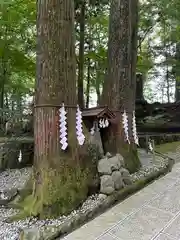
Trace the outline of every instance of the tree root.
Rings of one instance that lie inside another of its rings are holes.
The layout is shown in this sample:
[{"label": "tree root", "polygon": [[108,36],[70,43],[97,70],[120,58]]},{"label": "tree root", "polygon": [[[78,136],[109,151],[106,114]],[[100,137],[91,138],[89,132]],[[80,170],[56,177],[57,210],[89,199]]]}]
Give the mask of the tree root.
[{"label": "tree root", "polygon": [[17,214],[7,219],[7,222],[11,222],[20,220],[24,219],[28,217],[37,217],[42,208],[42,202],[37,200],[37,198],[32,195],[29,195],[29,196],[25,198],[23,202],[17,204],[16,206],[18,206],[20,210],[21,211]]},{"label": "tree root", "polygon": [[33,192],[29,195],[22,199],[13,205],[20,209],[20,213],[14,216],[10,217],[9,221],[21,220],[27,217],[38,217],[39,219],[52,218],[62,215],[66,215],[83,203],[87,197],[88,191],[88,187],[87,189],[88,183],[89,177],[88,177],[90,173],[81,169],[75,168],[77,169],[73,169],[66,171],[64,168],[63,172],[55,173],[56,172],[45,174],[43,176],[42,183],[38,184],[34,182]]},{"label": "tree root", "polygon": [[92,145],[84,154],[84,151],[80,157],[82,163],[75,163],[71,160],[70,164],[67,160],[61,159],[61,164],[55,168],[51,168],[46,166],[40,168],[39,172],[34,173],[34,177],[30,178],[33,179],[27,184],[25,189],[21,191],[19,201],[14,202],[14,206],[19,209],[20,209],[20,213],[12,217],[11,216],[11,220],[18,220],[23,219],[27,217],[38,217],[39,219],[52,218],[57,217],[61,215],[65,215],[69,214],[72,210],[76,209],[87,199],[88,195],[89,186],[92,186],[92,182],[96,180],[97,174],[97,149],[94,149]]},{"label": "tree root", "polygon": [[125,152],[124,156],[125,164],[126,168],[128,169],[130,173],[133,173],[139,170],[141,166],[141,164],[140,160],[138,156],[137,147],[132,144],[125,146]]}]

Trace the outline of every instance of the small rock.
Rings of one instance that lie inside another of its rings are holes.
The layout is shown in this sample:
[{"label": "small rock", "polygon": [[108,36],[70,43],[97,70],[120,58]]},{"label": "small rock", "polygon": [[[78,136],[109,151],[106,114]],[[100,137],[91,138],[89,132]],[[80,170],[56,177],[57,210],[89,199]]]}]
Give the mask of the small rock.
[{"label": "small rock", "polygon": [[107,195],[100,193],[98,196],[99,199],[103,201],[104,200],[107,198]]},{"label": "small rock", "polygon": [[122,177],[129,177],[130,175],[129,171],[127,169],[123,168],[120,169],[120,170]]},{"label": "small rock", "polygon": [[18,192],[17,189],[11,189],[4,191],[0,192],[0,205],[5,205],[11,201],[15,198]]},{"label": "small rock", "polygon": [[112,171],[111,169],[111,165],[109,161],[109,159],[105,158],[101,159],[98,163],[98,171],[101,175],[105,174],[103,175],[111,175]]},{"label": "small rock", "polygon": [[126,185],[131,185],[132,183],[131,175],[130,174],[128,170],[124,168],[121,168],[120,170],[123,181]]},{"label": "small rock", "polygon": [[110,161],[111,166],[111,170],[114,171],[119,170],[121,166],[121,164],[118,157],[116,156],[113,157],[108,159],[109,163]]},{"label": "small rock", "polygon": [[100,193],[106,194],[108,195],[112,194],[115,190],[114,185],[114,183],[112,179],[112,176],[107,175],[103,175],[101,178],[101,182]]},{"label": "small rock", "polygon": [[123,159],[122,155],[119,154],[119,152],[117,155],[116,153],[116,156],[119,160],[122,167],[125,167],[124,157]]},{"label": "small rock", "polygon": [[40,240],[41,238],[41,232],[36,228],[27,229],[29,228],[25,229],[24,228],[20,234],[20,240]]},{"label": "small rock", "polygon": [[105,157],[110,158],[112,157],[112,154],[108,152],[107,152],[105,156]]},{"label": "small rock", "polygon": [[123,181],[125,185],[131,185],[133,181],[132,181],[131,177],[127,177],[123,178]]},{"label": "small rock", "polygon": [[122,177],[121,172],[117,171],[114,171],[112,174],[112,181],[113,179],[115,189],[118,190],[124,187],[124,185]]}]

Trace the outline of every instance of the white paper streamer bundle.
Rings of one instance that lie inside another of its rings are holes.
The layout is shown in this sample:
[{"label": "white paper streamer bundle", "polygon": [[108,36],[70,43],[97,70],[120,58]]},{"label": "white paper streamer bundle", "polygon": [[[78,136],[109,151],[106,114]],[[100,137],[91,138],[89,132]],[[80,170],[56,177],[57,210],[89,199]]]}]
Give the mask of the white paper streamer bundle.
[{"label": "white paper streamer bundle", "polygon": [[148,142],[148,147],[151,152],[153,151],[153,147],[151,141]]},{"label": "white paper streamer bundle", "polygon": [[124,113],[122,115],[122,120],[124,131],[125,137],[125,141],[126,141],[130,144],[129,138],[128,123],[128,117],[125,110],[124,109]]},{"label": "white paper streamer bundle", "polygon": [[135,111],[133,111],[132,122],[132,132],[135,144],[138,145],[139,145],[139,142],[137,133],[136,124]]},{"label": "white paper streamer bundle", "polygon": [[21,162],[22,160],[22,154],[21,150],[20,150],[18,158],[18,161]]},{"label": "white paper streamer bundle", "polygon": [[67,138],[67,121],[66,123],[67,118],[66,116],[67,112],[65,110],[64,104],[62,104],[62,106],[59,110],[59,120],[60,126],[59,124],[60,128],[60,133],[59,138],[60,136],[60,142],[62,146],[61,149],[64,150],[66,149],[68,145]]},{"label": "white paper streamer bundle", "polygon": [[95,131],[95,123],[94,121],[93,126],[90,130],[90,134],[93,135],[94,135]]},{"label": "white paper streamer bundle", "polygon": [[100,119],[99,122],[99,127],[101,128],[105,128],[109,126],[109,122],[106,118],[106,120],[104,119]]},{"label": "white paper streamer bundle", "polygon": [[79,145],[83,145],[85,140],[85,137],[83,133],[82,118],[82,113],[79,108],[79,106],[77,106],[76,119],[76,132],[77,138]]}]

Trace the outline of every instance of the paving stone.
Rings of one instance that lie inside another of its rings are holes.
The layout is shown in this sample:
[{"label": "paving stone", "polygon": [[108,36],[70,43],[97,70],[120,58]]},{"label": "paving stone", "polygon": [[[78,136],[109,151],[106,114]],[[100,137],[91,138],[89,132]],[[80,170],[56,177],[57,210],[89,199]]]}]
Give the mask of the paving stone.
[{"label": "paving stone", "polygon": [[149,205],[161,210],[166,211],[175,215],[180,209],[180,185],[178,184],[179,185],[174,185],[171,189],[167,190],[163,195],[161,195],[155,199],[150,202]]},{"label": "paving stone", "polygon": [[168,227],[168,228],[163,231],[165,233],[166,235],[166,233],[171,235],[178,240],[180,239],[180,214]]},{"label": "paving stone", "polygon": [[[169,175],[171,175],[173,177],[177,178],[177,177],[180,177],[180,164],[178,164],[178,166],[175,166],[175,168],[172,169],[172,172],[169,173]],[[177,165],[177,164],[176,164]]]},{"label": "paving stone", "polygon": [[172,215],[171,214],[156,210],[149,207],[143,207],[140,211],[121,222],[115,227],[111,230],[110,229],[109,233],[123,240],[148,240],[150,239],[161,230],[162,227],[169,222],[172,217]]},{"label": "paving stone", "polygon": [[[180,203],[179,199],[180,193],[180,163],[177,163],[170,173],[154,182],[143,189],[112,208],[108,211],[93,220],[67,236],[67,237],[62,240],[115,240],[113,239],[120,240],[180,240],[180,217],[175,220],[171,223],[172,218],[180,211]],[[157,236],[167,224],[170,224],[168,228],[162,233]]]},{"label": "paving stone", "polygon": [[177,239],[176,239],[173,237],[169,235],[163,234],[161,234],[156,238],[152,240],[179,240]]},{"label": "paving stone", "polygon": [[121,240],[109,234],[106,234],[97,239],[95,240]]},{"label": "paving stone", "polygon": [[79,229],[70,234],[65,238],[62,239],[65,240],[94,240],[97,238],[107,230],[105,229],[108,229],[114,226],[115,223],[118,222],[126,217],[127,216],[117,210],[119,209],[115,207],[109,210],[88,223],[84,225]]},{"label": "paving stone", "polygon": [[140,208],[145,204],[149,202],[152,198],[157,196],[157,193],[150,189],[147,189],[145,188],[130,197],[126,199],[122,202],[116,206],[116,208],[118,211],[123,213],[127,215],[135,211]]},{"label": "paving stone", "polygon": [[148,188],[155,192],[161,194],[159,193],[163,192],[170,187],[176,184],[177,178],[174,177],[168,174],[168,175],[164,177],[154,181],[154,182],[147,187],[145,188]]}]

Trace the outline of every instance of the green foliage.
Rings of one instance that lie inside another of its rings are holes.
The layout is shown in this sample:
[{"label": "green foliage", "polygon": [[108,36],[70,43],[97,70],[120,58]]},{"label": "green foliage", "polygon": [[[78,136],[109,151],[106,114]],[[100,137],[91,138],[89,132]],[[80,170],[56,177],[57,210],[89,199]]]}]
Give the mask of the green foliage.
[{"label": "green foliage", "polygon": [[[3,94],[4,98],[11,107],[12,102],[21,100],[32,94],[34,86],[35,70],[35,63],[36,9],[36,4],[35,0],[31,1],[25,0],[24,1],[18,0],[2,0],[0,7],[0,22],[1,26],[0,35],[0,76],[2,80],[0,84],[0,95]],[[161,60],[161,66],[169,66],[169,68],[177,69],[180,61],[175,58],[176,53],[175,50],[176,43],[180,42],[180,4],[179,0],[174,0],[170,1],[166,0],[149,0],[145,1],[141,0],[139,10],[139,17],[138,60],[137,71],[142,73],[145,77],[156,65],[155,60],[159,54],[165,55],[168,47],[164,47],[164,41],[171,46],[171,51],[167,61]],[[92,0],[86,2],[85,33],[85,50],[84,55],[85,59],[84,66],[84,82],[86,85],[85,90],[90,79],[90,89],[97,92],[101,92],[106,71],[107,65],[107,45],[108,37],[109,1],[105,0]],[[77,49],[79,46],[79,10],[83,0],[75,0],[75,7]],[[173,72],[171,78],[178,78],[177,73]],[[152,43],[159,38],[159,42],[155,47]],[[90,71],[88,76],[88,66]],[[8,104],[5,101],[3,105]],[[166,28],[164,31],[164,24]]]},{"label": "green foliage", "polygon": [[[20,97],[20,96],[24,96],[28,93],[33,90],[34,85],[35,71],[35,33],[36,11],[36,2],[24,0],[24,1],[19,0],[9,1],[1,1],[0,10],[0,22],[1,26],[0,35],[1,36],[0,41],[1,48],[0,49],[0,74],[2,81],[0,85],[0,93],[4,95],[4,99],[6,93],[6,99],[11,100],[16,94],[16,99]],[[3,107],[3,104],[0,105]]]},{"label": "green foliage", "polygon": [[154,64],[152,56],[150,49],[149,47],[144,44],[143,45],[140,52],[138,57],[137,68],[137,72],[139,72],[143,74],[145,77],[149,71],[149,70],[153,68]]}]

